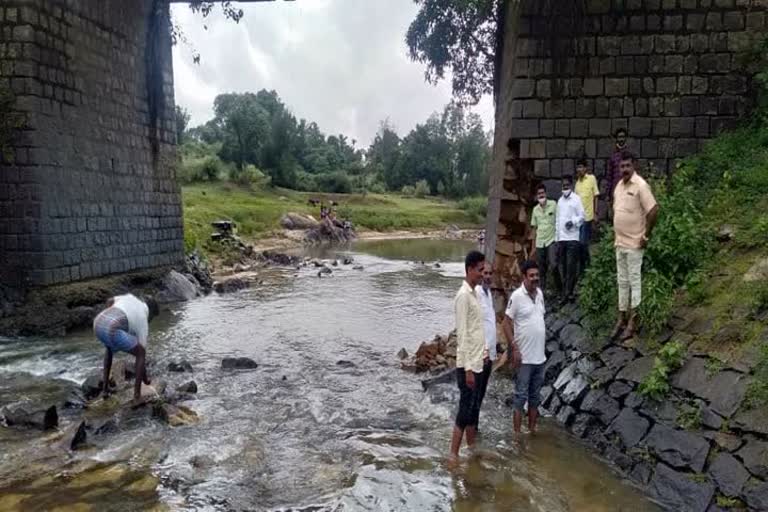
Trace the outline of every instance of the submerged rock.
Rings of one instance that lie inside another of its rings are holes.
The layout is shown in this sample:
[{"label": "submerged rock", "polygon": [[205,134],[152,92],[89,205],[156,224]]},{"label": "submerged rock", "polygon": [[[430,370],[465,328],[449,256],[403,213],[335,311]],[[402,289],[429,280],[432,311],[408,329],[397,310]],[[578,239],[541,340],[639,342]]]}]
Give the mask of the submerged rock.
[{"label": "submerged rock", "polygon": [[167,368],[169,372],[176,372],[180,373],[185,372],[193,372],[193,368],[191,364],[186,360],[182,360],[178,362],[173,361],[169,363]]},{"label": "submerged rock", "polygon": [[704,512],[707,508],[714,495],[715,489],[710,482],[700,483],[695,481],[687,474],[678,472],[659,462],[656,466],[654,475],[650,483],[651,494],[661,501],[671,509],[695,512]]},{"label": "submerged rock", "polygon": [[12,409],[7,409],[3,411],[3,416],[7,425],[13,427],[17,427],[32,428],[42,430],[50,430],[58,426],[58,414],[56,406],[51,406],[45,410],[33,411],[29,410],[24,407],[19,407]]},{"label": "submerged rock", "polygon": [[201,294],[198,287],[187,277],[172,269],[164,278],[162,284],[162,290],[157,294],[156,298],[158,302],[162,303],[183,302],[191,300]]},{"label": "submerged rock", "polygon": [[346,360],[340,360],[336,362],[337,366],[345,368],[349,368],[356,367],[356,366],[353,362]]},{"label": "submerged rock", "polygon": [[222,281],[215,282],[213,286],[215,291],[220,294],[231,293],[245,289],[250,287],[250,282],[244,279],[237,277],[233,277]]},{"label": "submerged rock", "polygon": [[407,359],[409,355],[406,349],[405,348],[401,348],[399,352],[398,350],[397,357],[401,360]]},{"label": "submerged rock", "polygon": [[176,387],[176,391],[183,393],[196,394],[198,391],[198,387],[195,381],[193,380]]},{"label": "submerged rock", "polygon": [[152,411],[153,415],[173,427],[189,425],[199,422],[199,418],[196,412],[189,408],[184,406],[165,403],[154,404]]},{"label": "submerged rock", "polygon": [[97,397],[102,391],[102,375],[94,373],[88,376],[81,386],[81,389],[86,399],[90,400]]},{"label": "submerged rock", "polygon": [[71,438],[68,442],[69,448],[72,450],[76,450],[82,447],[86,443],[87,439],[87,435],[86,430],[87,426],[85,421],[81,421],[79,425],[75,428]]},{"label": "submerged rock", "polygon": [[222,369],[254,369],[258,368],[258,364],[253,360],[249,358],[245,357],[229,357],[223,359],[221,365]]},{"label": "submerged rock", "polygon": [[355,265],[354,267],[353,265],[353,270],[361,271],[364,270],[364,266],[362,265]]},{"label": "submerged rock", "polygon": [[430,378],[421,380],[421,384],[424,391],[428,390],[430,387],[441,384],[449,384],[455,382],[456,378],[456,370],[452,369],[441,374],[435,377]]}]

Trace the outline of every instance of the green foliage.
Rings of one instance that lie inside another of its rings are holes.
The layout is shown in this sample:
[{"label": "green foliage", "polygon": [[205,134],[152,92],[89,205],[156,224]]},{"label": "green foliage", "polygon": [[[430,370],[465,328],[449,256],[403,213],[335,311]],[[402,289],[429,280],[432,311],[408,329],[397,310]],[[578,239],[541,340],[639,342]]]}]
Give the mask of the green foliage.
[{"label": "green foliage", "polygon": [[752,283],[748,288],[750,316],[753,318],[758,318],[768,311],[768,286],[760,282]]},{"label": "green foliage", "polygon": [[188,111],[184,108],[177,105],[175,107],[175,120],[177,139],[177,144],[179,145],[183,144],[186,135],[186,131],[190,120],[190,115]]},{"label": "green foliage", "polygon": [[271,181],[270,177],[266,175],[253,165],[247,165],[244,169],[240,170],[234,167],[231,171],[231,180],[240,185],[247,188],[265,188],[269,186]]},{"label": "green foliage", "polygon": [[720,359],[712,357],[707,362],[705,366],[706,372],[708,377],[712,377],[718,373],[722,371],[725,365]]},{"label": "green foliage", "polygon": [[719,494],[716,498],[716,502],[717,506],[723,508],[727,509],[738,508],[745,508],[740,500],[736,498],[727,497]]},{"label": "green foliage", "polygon": [[755,408],[765,406],[768,402],[768,344],[762,343],[759,347],[757,364],[753,373],[753,378],[748,387],[743,404],[748,408]]},{"label": "green foliage", "polygon": [[638,389],[640,394],[653,400],[659,401],[665,397],[670,390],[669,378],[670,374],[682,366],[683,359],[685,354],[685,347],[677,341],[668,343],[661,348],[654,359],[654,365],[652,369],[640,385]]},{"label": "green foliage", "polygon": [[482,223],[486,220],[488,203],[487,197],[481,196],[474,196],[465,198],[459,201],[459,208],[465,211],[474,218],[477,219],[478,223]]},{"label": "green foliage", "polygon": [[697,406],[685,404],[678,412],[677,421],[677,425],[686,430],[695,430],[700,428],[702,419],[701,418],[701,409]]},{"label": "green foliage", "polygon": [[404,185],[401,190],[401,194],[406,197],[411,197],[415,196],[415,187],[410,185]]},{"label": "green foliage", "polygon": [[763,247],[768,247],[768,214],[758,214],[755,212],[757,216],[752,218],[750,223],[737,231],[735,235],[735,240],[738,246],[745,249],[753,249]]},{"label": "green foliage", "polygon": [[424,198],[430,194],[430,189],[428,184],[425,180],[421,180],[416,183],[414,189],[414,193],[415,197],[420,198]]},{"label": "green foliage", "polygon": [[582,310],[585,314],[589,328],[596,333],[606,331],[616,319],[617,299],[616,264],[613,231],[609,229],[594,248],[590,265],[581,281],[579,300]]},{"label": "green foliage", "polygon": [[642,283],[642,300],[639,309],[639,315],[642,319],[644,328],[651,334],[656,334],[660,332],[666,324],[670,317],[674,304],[674,281],[668,278],[658,270],[651,268],[644,272]]}]

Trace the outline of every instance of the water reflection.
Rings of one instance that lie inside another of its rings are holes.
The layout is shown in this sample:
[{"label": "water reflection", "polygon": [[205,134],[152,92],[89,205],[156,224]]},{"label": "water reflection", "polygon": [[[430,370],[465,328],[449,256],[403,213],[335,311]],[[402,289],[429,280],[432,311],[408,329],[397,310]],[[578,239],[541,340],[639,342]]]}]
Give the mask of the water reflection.
[{"label": "water reflection", "polygon": [[[99,467],[129,468],[155,479],[154,494],[130,493],[137,477],[119,468],[113,482],[90,483],[87,497],[71,491],[71,479],[51,479],[62,471],[46,453],[29,451],[29,435],[0,428],[0,510],[23,510],[23,498],[41,510],[58,505],[108,510],[115,494],[101,490],[120,488],[120,504],[127,510],[144,510],[151,496],[174,510],[386,510],[533,511],[654,510],[651,505],[554,425],[545,422],[541,435],[517,443],[510,433],[510,412],[502,403],[511,390],[508,380],[492,379],[481,420],[482,448],[453,472],[444,466],[452,424],[455,390],[452,385],[426,396],[416,377],[399,370],[394,354],[402,347],[413,353],[421,341],[452,328],[452,298],[459,285],[466,243],[410,241],[406,251],[402,241],[367,243],[323,253],[331,258],[350,253],[365,270],[354,270],[351,265],[335,267],[333,277],[320,279],[308,268],[295,278],[269,279],[263,287],[223,296],[210,296],[178,307],[154,323],[149,355],[159,373],[170,360],[189,359],[200,391],[190,404],[204,420],[196,426],[170,429],[149,418],[136,417],[107,440],[73,456],[82,463],[98,461]],[[101,348],[86,331],[65,340],[0,342],[0,404],[50,399],[61,389],[66,390],[100,365]],[[260,365],[257,371],[227,372],[219,368],[222,356],[252,356]],[[442,259],[441,268],[413,262]],[[172,385],[190,377],[170,375]],[[39,436],[31,441],[44,445]]]}]

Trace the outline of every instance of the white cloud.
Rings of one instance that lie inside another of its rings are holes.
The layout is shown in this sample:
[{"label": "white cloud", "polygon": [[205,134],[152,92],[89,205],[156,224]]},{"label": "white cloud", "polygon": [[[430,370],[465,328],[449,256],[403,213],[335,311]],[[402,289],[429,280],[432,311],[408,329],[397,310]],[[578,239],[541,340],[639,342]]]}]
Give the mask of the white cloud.
[{"label": "white cloud", "polygon": [[[433,86],[424,82],[424,67],[408,58],[404,37],[409,24],[418,9],[412,0],[301,0],[295,2],[278,2],[240,4],[246,14],[239,24],[224,19],[218,10],[207,19],[193,13],[183,4],[173,5],[173,15],[191,43],[191,48],[181,43],[174,50],[176,102],[190,110],[193,125],[205,122],[212,116],[212,101],[218,93],[275,89],[297,117],[317,122],[327,134],[342,133],[357,140],[360,147],[370,143],[382,119],[389,118],[402,135],[450,101],[450,84],[446,82]],[[491,98],[486,98],[474,109],[482,116],[487,129],[491,128],[493,111]],[[200,65],[192,63],[193,48],[201,54]]]}]

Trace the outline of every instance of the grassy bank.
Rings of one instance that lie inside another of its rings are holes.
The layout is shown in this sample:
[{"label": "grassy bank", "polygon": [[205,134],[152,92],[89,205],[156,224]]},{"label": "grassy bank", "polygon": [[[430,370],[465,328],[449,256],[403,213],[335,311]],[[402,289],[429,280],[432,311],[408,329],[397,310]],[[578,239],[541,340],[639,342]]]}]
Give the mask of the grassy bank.
[{"label": "grassy bank", "polygon": [[291,212],[305,213],[318,217],[319,209],[307,203],[310,198],[321,200],[327,204],[332,200],[338,203],[339,217],[351,220],[357,229],[378,231],[440,229],[452,223],[462,227],[475,227],[480,225],[477,200],[460,205],[456,202],[434,198],[422,199],[392,195],[369,194],[364,197],[358,194],[334,194],[304,193],[281,189],[259,189],[253,190],[224,182],[189,185],[183,187],[185,242],[188,249],[197,245],[204,246],[212,231],[211,221],[229,219],[234,221],[241,236],[252,241],[274,236],[280,232],[279,220],[284,213]]}]

